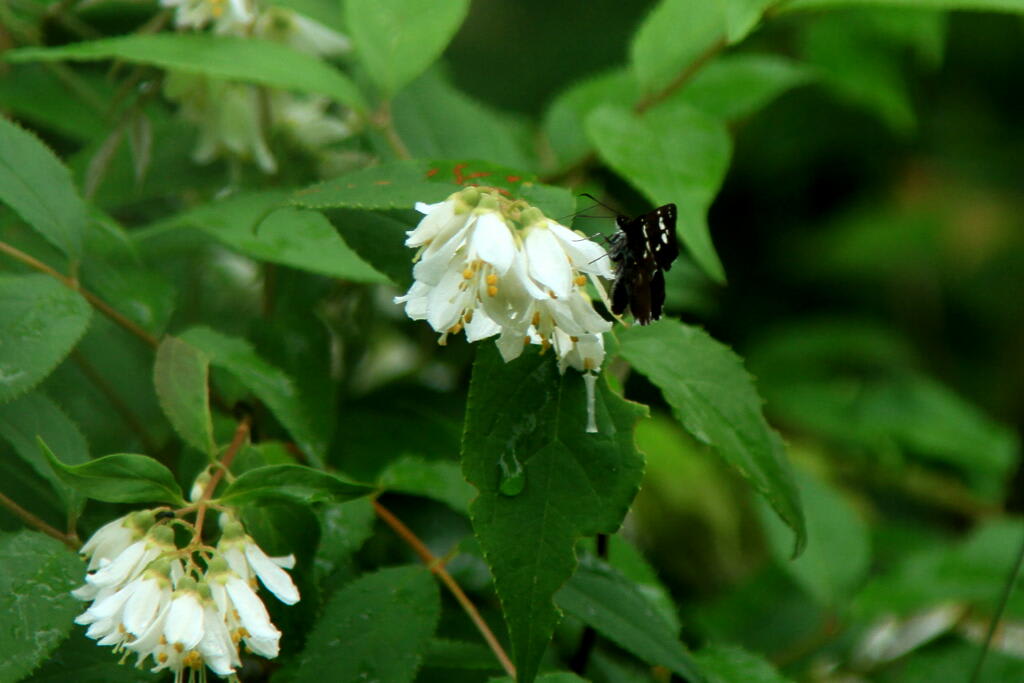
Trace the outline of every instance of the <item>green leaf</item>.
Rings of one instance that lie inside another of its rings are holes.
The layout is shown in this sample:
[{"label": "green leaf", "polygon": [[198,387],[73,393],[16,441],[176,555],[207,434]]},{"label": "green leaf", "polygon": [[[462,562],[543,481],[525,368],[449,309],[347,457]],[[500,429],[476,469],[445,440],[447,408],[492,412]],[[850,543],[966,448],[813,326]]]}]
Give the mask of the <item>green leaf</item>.
[{"label": "green leaf", "polygon": [[462,446],[464,474],[480,493],[470,508],[474,531],[493,574],[509,630],[514,658],[522,682],[533,680],[559,614],[551,599],[575,569],[574,545],[579,536],[615,532],[641,483],[643,463],[633,444],[632,429],[645,409],[614,394],[603,379],[597,382],[596,399],[597,434],[586,433],[586,400],[583,378],[573,371],[561,377],[552,358],[528,351],[515,361],[505,365],[492,345],[479,347],[471,381]]},{"label": "green leaf", "polygon": [[215,448],[208,390],[209,360],[200,350],[177,338],[166,335],[157,349],[153,373],[156,392],[161,407],[174,428],[186,442],[204,454],[213,455]]},{"label": "green leaf", "polygon": [[360,112],[368,109],[356,86],[340,71],[320,60],[282,44],[253,38],[239,38],[208,34],[158,33],[154,34],[138,34],[70,44],[58,47],[26,47],[8,51],[3,56],[9,62],[56,61],[62,60],[87,61],[115,59],[217,78],[258,84],[293,91],[300,91],[325,95]]},{"label": "green leaf", "polygon": [[667,86],[705,53],[724,38],[725,22],[720,2],[694,2],[690,0],[662,0],[645,19],[633,37],[630,50],[633,71],[642,90],[646,93],[657,92]]},{"label": "green leaf", "polygon": [[76,516],[84,500],[56,474],[39,448],[37,438],[41,438],[62,454],[63,459],[70,464],[76,465],[89,461],[88,444],[78,427],[56,404],[40,391],[35,391],[0,406],[0,435],[10,443],[19,457],[30,465],[41,476],[52,484],[54,489],[65,503],[68,512]]},{"label": "green leaf", "polygon": [[247,471],[230,484],[219,497],[223,503],[233,505],[271,500],[296,502],[307,504],[322,502],[344,502],[373,493],[376,489],[344,480],[339,477],[322,471],[299,465],[269,465]]},{"label": "green leaf", "polygon": [[[540,675],[535,679],[536,683],[587,683],[586,679],[581,678],[574,673],[566,672],[548,672]],[[498,678],[490,678],[487,683],[516,683],[509,677],[502,677]]]},{"label": "green leaf", "polygon": [[816,70],[809,66],[778,55],[746,53],[721,57],[706,65],[673,99],[685,102],[709,115],[726,120],[735,120],[750,116],[787,90],[811,82],[817,75]]},{"label": "green leaf", "polygon": [[375,82],[384,92],[385,98],[390,98],[438,58],[465,18],[469,5],[468,0],[436,0],[428,3],[423,0],[348,0],[344,5],[346,24],[356,46],[357,55]]},{"label": "green leaf", "polygon": [[179,506],[185,503],[182,492],[169,469],[150,456],[131,454],[115,454],[106,456],[78,465],[64,465],[40,438],[39,446],[55,472],[68,485],[89,498],[114,503],[164,502]]},{"label": "green leaf", "polygon": [[[84,106],[81,95],[68,87],[68,83],[41,65],[21,65],[8,68],[0,82],[0,105],[15,118],[47,131],[59,133],[77,142],[84,143],[99,139],[108,134],[110,125],[103,113],[90,106]],[[102,102],[114,95],[113,84],[105,82],[101,74],[89,74],[75,73],[72,77],[75,83],[95,93]]]},{"label": "green leaf", "polygon": [[747,36],[758,24],[764,12],[770,5],[781,4],[779,0],[725,0],[722,6],[726,31],[726,36],[728,43],[735,44]]},{"label": "green leaf", "polygon": [[4,635],[0,640],[0,681],[19,681],[38,666],[66,637],[73,627],[73,618],[83,607],[69,592],[84,577],[84,566],[76,554],[58,541],[36,532],[22,531],[16,533],[0,534],[0,606],[0,630]]},{"label": "green leaf", "polygon": [[713,645],[695,653],[694,657],[710,683],[789,683],[790,679],[783,676],[770,664],[759,656],[734,646]]},{"label": "green leaf", "polygon": [[83,297],[48,275],[40,274],[0,276],[0,387],[0,403],[4,403],[30,390],[46,377],[71,350],[87,329],[92,310]]},{"label": "green leaf", "polygon": [[423,664],[423,668],[489,670],[500,669],[500,665],[497,661],[493,652],[484,645],[478,643],[435,638],[429,642]]},{"label": "green leaf", "polygon": [[556,594],[555,599],[559,607],[592,627],[601,634],[648,663],[662,666],[694,683],[705,681],[699,668],[679,640],[673,626],[662,618],[658,610],[645,596],[638,587],[612,568],[595,560],[582,563],[573,576]]},{"label": "green leaf", "polygon": [[761,402],[751,379],[734,353],[701,330],[674,321],[664,320],[657,324],[645,327],[635,326],[619,332],[620,353],[637,370],[659,387],[677,418],[696,439],[712,447],[762,494],[795,534],[794,554],[800,554],[806,541],[806,530],[797,488],[780,438],[767,424],[761,412]]},{"label": "green leaf", "polygon": [[33,673],[30,683],[67,683],[69,672],[73,671],[76,683],[160,683],[164,677],[159,674],[118,663],[118,657],[109,648],[97,646],[96,641],[86,637],[84,628],[79,627],[73,630],[70,637],[65,640],[60,647],[50,654],[40,668]]},{"label": "green leaf", "polygon": [[845,500],[840,492],[825,482],[801,470],[797,470],[797,479],[807,521],[807,546],[803,554],[795,559],[791,559],[791,534],[765,504],[759,510],[769,549],[779,566],[788,573],[816,600],[824,606],[837,608],[845,604],[867,575],[871,556],[868,526],[851,504]]},{"label": "green leaf", "polygon": [[382,283],[388,280],[362,260],[344,241],[321,213],[294,209],[287,204],[290,193],[261,191],[241,194],[200,206],[149,227],[150,232],[189,226],[200,229],[236,251],[257,259],[356,282]]},{"label": "green leaf", "polygon": [[72,182],[70,173],[49,148],[33,135],[5,118],[0,117],[0,201],[8,205],[30,225],[70,258],[77,259],[82,255],[82,235],[88,220],[87,209]]},{"label": "green leaf", "polygon": [[420,565],[385,569],[361,577],[333,595],[324,608],[322,615],[307,638],[305,650],[299,655],[295,680],[310,681],[318,680],[345,681],[373,680],[401,683],[413,680],[439,620],[441,604],[437,586],[429,572]]},{"label": "green leaf", "polygon": [[405,88],[392,102],[392,115],[395,128],[412,156],[422,158],[449,159],[483,159],[521,169],[534,170],[537,164],[531,153],[533,142],[533,132],[525,122],[494,110],[458,90],[436,69],[428,72]]},{"label": "green leaf", "polygon": [[206,327],[194,327],[179,335],[181,339],[203,351],[209,358],[213,366],[226,370],[266,405],[292,436],[302,451],[317,465],[322,464],[327,448],[327,438],[314,428],[310,409],[300,389],[288,375],[262,358],[246,340],[224,334]]},{"label": "green leaf", "polygon": [[407,160],[378,165],[343,175],[296,192],[292,199],[292,204],[313,209],[340,208],[365,209],[413,209],[417,202],[431,203],[443,200],[452,193],[460,189],[454,182],[454,178],[442,177],[437,168],[432,166],[430,162],[418,160]]},{"label": "green leaf", "polygon": [[1024,13],[1024,0],[791,0],[782,4],[781,10],[785,12],[804,10],[828,9],[851,6],[893,7],[934,10],[951,10],[991,12]]},{"label": "green leaf", "polygon": [[378,484],[382,489],[430,498],[446,504],[458,512],[466,514],[475,489],[464,480],[458,463],[442,461],[429,461],[421,457],[407,456],[393,462],[381,473]]},{"label": "green leaf", "polygon": [[[636,547],[619,535],[615,535],[608,538],[608,564],[638,588],[659,614],[664,621],[669,624],[673,634],[678,634],[681,629],[679,611],[668,590],[658,577],[657,572],[647,561]],[[639,439],[640,425],[638,429],[638,444],[647,457],[647,466],[645,476],[650,482],[650,453],[642,445]]]},{"label": "green leaf", "polygon": [[587,132],[601,157],[620,175],[657,205],[673,202],[677,204],[679,215],[678,225],[682,239],[695,259],[709,275],[719,281],[724,281],[724,273],[708,233],[706,213],[725,176],[731,151],[731,143],[723,122],[682,103],[673,101],[663,103],[642,117],[625,108],[609,105],[593,111],[586,120]]}]

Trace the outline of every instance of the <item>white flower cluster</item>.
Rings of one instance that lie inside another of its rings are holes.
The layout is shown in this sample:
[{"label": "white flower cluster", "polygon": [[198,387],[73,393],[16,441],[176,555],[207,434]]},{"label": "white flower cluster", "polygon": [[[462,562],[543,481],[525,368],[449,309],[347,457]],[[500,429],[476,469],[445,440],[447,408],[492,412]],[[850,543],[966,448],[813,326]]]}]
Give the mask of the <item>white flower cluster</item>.
[{"label": "white flower cluster", "polygon": [[612,325],[594,310],[584,287],[589,277],[601,294],[604,288],[598,278],[612,278],[611,267],[604,248],[548,217],[522,200],[509,200],[496,190],[471,187],[456,193],[437,204],[417,204],[416,209],[426,215],[407,236],[406,246],[418,248],[413,271],[414,282],[406,294],[394,300],[405,305],[406,314],[416,320],[425,320],[441,335],[440,343],[464,330],[470,343],[498,335],[496,343],[506,363],[520,356],[525,345],[535,344],[554,349],[562,373],[569,365],[587,374],[589,431],[595,431],[592,404],[594,374],[604,360],[603,334]]},{"label": "white flower cluster", "polygon": [[153,511],[140,511],[110,522],[97,531],[81,549],[89,559],[86,583],[71,594],[92,603],[75,621],[89,627],[85,635],[118,652],[135,653],[140,668],[152,657],[153,671],[171,670],[177,681],[183,681],[187,671],[202,671],[204,665],[220,676],[231,676],[240,665],[239,645],[242,641],[251,652],[269,658],[277,657],[281,633],[271,622],[265,606],[255,591],[257,579],[284,604],[295,604],[300,594],[285,569],[294,567],[294,557],[269,558],[245,532],[241,524],[229,516],[222,517],[222,536],[212,556],[208,552],[204,570],[195,564],[189,550],[176,548],[172,526],[157,522]]},{"label": "white flower cluster", "polygon": [[[165,83],[164,94],[180,104],[182,117],[198,126],[200,135],[193,157],[198,163],[205,163],[224,156],[255,162],[265,173],[276,173],[277,163],[266,142],[269,131],[281,131],[302,150],[323,155],[326,147],[349,137],[354,129],[351,121],[329,111],[331,102],[325,97],[305,96],[197,75],[169,71]],[[270,40],[319,57],[331,57],[347,53],[351,47],[347,37],[290,9],[279,7],[260,8],[250,0],[160,0],[161,5],[175,9],[175,24],[179,29],[200,30],[210,25],[218,35]]]}]

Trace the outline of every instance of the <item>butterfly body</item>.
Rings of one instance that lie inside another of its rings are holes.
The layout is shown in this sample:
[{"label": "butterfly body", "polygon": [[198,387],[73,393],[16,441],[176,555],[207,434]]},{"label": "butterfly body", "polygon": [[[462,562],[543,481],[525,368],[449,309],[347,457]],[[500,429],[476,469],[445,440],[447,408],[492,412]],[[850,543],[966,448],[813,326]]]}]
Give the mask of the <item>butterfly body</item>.
[{"label": "butterfly body", "polygon": [[612,289],[612,313],[620,316],[628,307],[639,325],[645,325],[660,318],[665,298],[664,272],[669,270],[679,251],[676,235],[676,204],[666,204],[650,212],[636,217],[618,216],[616,220],[620,230],[609,238],[608,256],[616,266],[616,275]]}]

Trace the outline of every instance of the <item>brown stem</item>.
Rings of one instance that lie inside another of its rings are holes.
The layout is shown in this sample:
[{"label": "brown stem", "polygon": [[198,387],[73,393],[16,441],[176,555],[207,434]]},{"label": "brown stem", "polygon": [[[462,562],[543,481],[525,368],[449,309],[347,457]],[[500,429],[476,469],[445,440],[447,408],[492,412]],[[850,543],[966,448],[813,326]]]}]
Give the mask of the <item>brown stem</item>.
[{"label": "brown stem", "polygon": [[435,556],[415,534],[387,509],[374,499],[373,503],[376,514],[396,532],[417,554],[430,571],[436,575],[450,591],[476,626],[507,674],[515,681],[517,671],[502,647],[474,605],[443,566],[443,561]]},{"label": "brown stem", "polygon": [[249,434],[251,423],[251,417],[246,415],[239,422],[232,439],[221,460],[218,467],[207,484],[197,504],[197,513],[195,522],[196,536],[192,543],[197,543],[201,537],[202,528],[209,499],[213,496],[214,491],[233,461]]},{"label": "brown stem", "polygon": [[634,106],[634,111],[641,114],[662,101],[681,88],[704,66],[722,51],[727,45],[727,40],[723,37],[712,44],[661,90],[643,98]]},{"label": "brown stem", "polygon": [[51,276],[69,288],[75,290],[85,298],[91,305],[123,328],[130,332],[150,346],[156,348],[159,344],[159,340],[132,321],[114,309],[96,295],[82,287],[77,280],[64,275],[46,264],[7,243],[0,241],[0,251],[34,269]]},{"label": "brown stem", "polygon": [[63,533],[48,524],[41,519],[26,510],[4,494],[0,493],[0,505],[6,508],[16,516],[20,518],[28,525],[60,541],[76,552],[80,546],[74,537]]},{"label": "brown stem", "polygon": [[386,140],[396,155],[401,159],[410,159],[412,156],[404,142],[399,135],[393,124],[390,107],[390,103],[384,102],[373,116],[373,121],[380,129],[384,134]]}]

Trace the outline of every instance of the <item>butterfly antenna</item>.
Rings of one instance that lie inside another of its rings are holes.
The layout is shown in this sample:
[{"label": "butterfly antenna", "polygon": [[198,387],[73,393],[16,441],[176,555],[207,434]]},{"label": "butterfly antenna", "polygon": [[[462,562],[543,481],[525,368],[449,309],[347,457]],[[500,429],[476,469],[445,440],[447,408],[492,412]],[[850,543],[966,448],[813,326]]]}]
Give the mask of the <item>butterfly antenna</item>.
[{"label": "butterfly antenna", "polygon": [[577,196],[587,197],[599,205],[607,209],[618,216],[619,212],[602,202],[592,195],[588,193],[581,193]]}]

